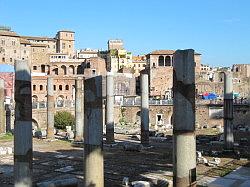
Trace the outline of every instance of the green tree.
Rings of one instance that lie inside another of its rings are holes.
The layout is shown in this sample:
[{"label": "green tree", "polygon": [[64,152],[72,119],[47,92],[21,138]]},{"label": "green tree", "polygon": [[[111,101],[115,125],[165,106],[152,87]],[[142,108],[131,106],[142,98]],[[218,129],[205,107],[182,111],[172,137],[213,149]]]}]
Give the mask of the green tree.
[{"label": "green tree", "polygon": [[75,124],[75,118],[70,112],[64,111],[58,111],[60,112],[56,112],[54,119],[55,122],[54,125],[57,129],[61,129],[65,130],[67,125],[72,127],[72,130]]}]

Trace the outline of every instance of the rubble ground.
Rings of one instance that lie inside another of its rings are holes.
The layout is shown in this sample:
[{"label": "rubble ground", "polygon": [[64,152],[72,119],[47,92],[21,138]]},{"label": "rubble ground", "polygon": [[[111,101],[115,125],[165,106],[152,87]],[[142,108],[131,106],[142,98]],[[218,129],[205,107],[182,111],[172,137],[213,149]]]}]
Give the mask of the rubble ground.
[{"label": "rubble ground", "polygon": [[[163,181],[172,180],[172,139],[171,134],[167,135],[167,138],[157,137],[150,138],[150,147],[143,147],[139,150],[129,151],[124,149],[124,144],[128,143],[133,144],[140,144],[139,138],[135,138],[131,135],[117,134],[115,136],[117,144],[113,146],[104,145],[105,186],[122,186],[122,182],[124,179],[129,180],[130,183],[134,181],[151,181],[152,185],[158,183],[157,181]],[[80,147],[75,147],[68,141],[59,140],[53,141],[48,141],[45,139],[39,139],[33,138],[33,179],[34,185],[40,182],[51,180],[70,178],[78,178],[81,184],[83,181],[83,149]],[[198,182],[205,177],[217,177],[226,175],[231,171],[241,166],[249,167],[248,159],[240,159],[233,156],[229,156],[221,154],[221,144],[211,146],[211,144],[200,141],[197,145],[197,151],[200,151],[199,155],[201,155],[209,161],[220,161],[217,167],[216,165],[209,166],[205,164],[197,164],[197,176]],[[0,186],[13,186],[13,154],[6,154],[4,155],[0,155]],[[13,147],[13,139],[8,140],[0,138],[0,143],[1,147]],[[202,134],[198,131],[197,140],[205,138],[204,131],[203,129]],[[215,135],[211,135],[208,137],[212,140]],[[249,147],[245,147],[245,148],[249,153]]]}]

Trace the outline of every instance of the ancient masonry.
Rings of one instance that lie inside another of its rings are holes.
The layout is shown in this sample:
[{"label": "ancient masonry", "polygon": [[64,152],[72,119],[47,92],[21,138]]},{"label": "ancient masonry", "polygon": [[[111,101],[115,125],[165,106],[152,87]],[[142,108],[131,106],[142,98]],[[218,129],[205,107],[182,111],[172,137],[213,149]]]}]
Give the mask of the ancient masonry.
[{"label": "ancient masonry", "polygon": [[194,70],[195,66],[194,59],[194,50],[177,50],[174,55],[174,74],[173,78],[174,104],[173,121],[174,125],[173,134],[173,181],[176,187],[190,186],[196,183],[196,149],[195,126],[195,74]]},{"label": "ancient masonry", "polygon": [[32,157],[33,153],[32,148],[32,112],[31,79],[31,75],[27,60],[25,61],[17,60],[15,63],[15,71],[16,69],[15,78],[15,103],[16,103],[15,107],[14,142],[14,172],[15,186],[19,186],[32,187]]},{"label": "ancient masonry", "polygon": [[[174,125],[173,134],[173,178],[174,186],[179,187],[196,185],[196,148],[195,125],[195,73],[194,50],[189,49],[187,50],[177,50],[174,54],[174,74],[173,78],[174,104],[173,121]],[[82,141],[84,137],[84,185],[89,186],[104,187],[104,169],[103,146],[103,95],[102,76],[97,76],[87,79],[78,76],[75,81],[76,85],[76,107],[75,105],[76,118],[75,141]],[[27,61],[16,61],[15,66],[15,98],[16,104],[15,108],[14,149],[14,177],[16,186],[32,186],[32,119],[31,86],[31,76],[29,67]],[[233,150],[234,141],[232,119],[233,121],[233,92],[232,75],[228,72],[224,72],[224,138],[225,150]],[[149,83],[147,74],[141,74],[141,145],[146,146],[150,145],[149,136],[149,94],[148,85]],[[113,90],[114,80],[112,74],[107,74],[107,80],[106,97],[107,101],[106,105],[107,119],[106,123],[107,127],[107,143],[114,143],[114,95]],[[48,106],[47,112],[48,117],[47,138],[54,138],[54,109],[53,86],[53,77],[48,77]],[[3,91],[3,81],[0,79],[0,95]]]},{"label": "ancient masonry", "polygon": [[148,75],[146,74],[141,74],[141,141],[142,145],[149,145],[149,99],[148,82]]},{"label": "ancient masonry", "polygon": [[88,186],[103,187],[104,185],[104,174],[103,151],[103,119],[102,111],[103,113],[102,106],[102,76],[98,76],[85,80],[84,103],[84,176],[84,186]]},{"label": "ancient masonry", "polygon": [[76,90],[75,95],[75,123],[76,121],[75,128],[75,136],[74,141],[79,142],[83,141],[83,137],[84,119],[84,96],[83,94],[84,90],[83,77],[77,77],[75,81]]},{"label": "ancient masonry", "polygon": [[112,74],[111,73],[106,76],[106,141],[108,144],[113,143],[114,143],[114,78]]},{"label": "ancient masonry", "polygon": [[0,116],[1,114],[0,119],[0,133],[5,133],[5,113],[4,98],[4,80],[2,79],[0,79]]},{"label": "ancient masonry", "polygon": [[47,138],[53,139],[54,137],[54,113],[55,109],[54,94],[53,81],[53,77],[48,77],[47,82]]},{"label": "ancient masonry", "polygon": [[234,143],[233,130],[233,87],[232,74],[229,72],[224,72],[224,146],[225,150],[233,150]]}]

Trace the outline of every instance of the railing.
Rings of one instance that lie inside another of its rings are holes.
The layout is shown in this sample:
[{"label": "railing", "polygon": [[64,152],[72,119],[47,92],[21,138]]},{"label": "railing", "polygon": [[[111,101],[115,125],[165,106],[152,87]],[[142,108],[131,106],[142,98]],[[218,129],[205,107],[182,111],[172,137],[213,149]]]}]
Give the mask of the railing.
[{"label": "railing", "polygon": [[[140,106],[141,104],[141,99],[139,98],[126,98],[122,101],[124,102],[115,103],[116,105],[127,106]],[[163,100],[149,99],[149,105],[172,105],[173,103],[173,101],[171,100]]]},{"label": "railing", "polygon": [[[58,100],[59,101],[56,101],[54,106],[56,107],[54,108],[71,108],[75,106],[75,101],[73,100]],[[47,108],[47,102],[41,101],[43,102],[32,102],[32,109],[40,109]]]}]

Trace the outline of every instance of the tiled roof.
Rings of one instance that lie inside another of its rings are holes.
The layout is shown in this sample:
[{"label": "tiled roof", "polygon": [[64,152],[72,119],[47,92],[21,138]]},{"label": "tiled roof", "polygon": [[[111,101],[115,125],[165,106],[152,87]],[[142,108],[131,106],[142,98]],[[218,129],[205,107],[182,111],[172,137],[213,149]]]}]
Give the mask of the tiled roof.
[{"label": "tiled roof", "polygon": [[[150,53],[148,54],[155,55],[173,55],[176,50],[156,50],[154,51],[153,51]],[[197,55],[201,55],[202,54],[196,52],[193,54]]]},{"label": "tiled roof", "polygon": [[1,29],[0,34],[2,36],[7,36],[18,37],[20,36],[16,33],[11,31],[2,31]]},{"label": "tiled roof", "polygon": [[169,55],[173,55],[175,51],[176,50],[154,50],[156,51],[153,51],[149,54],[161,55],[159,54]]},{"label": "tiled roof", "polygon": [[41,40],[52,41],[56,41],[56,39],[47,37],[43,37],[29,36],[21,36],[21,38],[29,40]]}]

